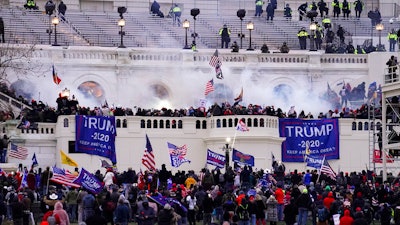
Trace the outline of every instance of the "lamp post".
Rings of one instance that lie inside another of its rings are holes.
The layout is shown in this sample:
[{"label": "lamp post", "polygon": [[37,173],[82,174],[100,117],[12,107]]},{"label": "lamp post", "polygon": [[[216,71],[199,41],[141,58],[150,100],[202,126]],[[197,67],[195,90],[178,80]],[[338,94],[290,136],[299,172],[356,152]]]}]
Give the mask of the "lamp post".
[{"label": "lamp post", "polygon": [[230,160],[230,152],[232,149],[230,145],[229,146],[231,139],[229,138],[230,137],[226,138],[226,142],[224,146],[223,145],[223,149],[225,152],[225,172],[227,171],[229,166]]},{"label": "lamp post", "polygon": [[59,23],[59,18],[57,17],[53,17],[51,23],[52,21],[52,23],[54,26],[54,36],[55,34],[54,39],[53,47],[54,46],[59,46],[57,42],[57,30],[56,28]]},{"label": "lamp post", "polygon": [[185,21],[183,23],[183,27],[185,30],[185,44],[184,49],[190,49],[189,45],[188,44],[188,34],[187,36],[188,32],[188,28],[190,27],[190,23],[186,18]]},{"label": "lamp post", "polygon": [[124,30],[123,32],[123,27],[124,27],[126,23],[125,19],[122,18],[118,20],[118,25],[120,28],[119,35],[120,33],[120,44],[118,48],[126,48],[123,43],[123,37],[125,34]]},{"label": "lamp post", "polygon": [[51,45],[51,41],[52,27],[51,26],[52,22],[51,15],[49,15],[49,24],[48,22],[49,26],[50,27],[46,30],[46,34],[47,32],[49,36],[49,45]]},{"label": "lamp post", "polygon": [[251,33],[254,28],[254,24],[250,21],[251,22],[248,22],[246,27],[247,29],[248,31],[249,29],[249,49],[248,47],[247,51],[253,51],[254,49],[252,47]]},{"label": "lamp post", "polygon": [[382,23],[378,23],[380,24],[377,24],[375,28],[379,33],[379,43],[377,49],[377,51],[384,51],[384,49],[381,43],[381,33],[383,29],[384,31],[384,25]]},{"label": "lamp post", "polygon": [[310,27],[309,27],[311,32],[310,45],[310,51],[317,51],[315,47],[315,32],[317,28],[316,24],[313,21],[310,25]]},{"label": "lamp post", "polygon": [[191,16],[193,16],[193,20],[194,20],[193,24],[194,24],[193,28],[193,32],[191,36],[193,37],[193,42],[192,44],[195,48],[193,49],[196,49],[196,37],[199,35],[196,33],[196,17],[200,14],[200,10],[198,8],[194,8],[192,9],[191,10]]},{"label": "lamp post", "polygon": [[243,18],[244,18],[246,14],[246,10],[244,9],[240,9],[237,11],[237,15],[240,19],[240,34],[239,32],[238,36],[240,39],[240,46],[241,50],[243,46],[243,39],[245,36],[242,31],[243,25]]}]

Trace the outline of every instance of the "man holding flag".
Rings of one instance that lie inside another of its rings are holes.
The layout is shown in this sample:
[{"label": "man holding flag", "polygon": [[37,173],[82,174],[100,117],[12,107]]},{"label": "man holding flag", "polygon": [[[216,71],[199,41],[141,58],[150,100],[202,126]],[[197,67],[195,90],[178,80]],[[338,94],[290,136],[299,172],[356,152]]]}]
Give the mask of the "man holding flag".
[{"label": "man holding flag", "polygon": [[328,162],[324,156],[323,161],[320,169],[320,173],[327,175],[327,176],[333,180],[336,180],[336,174],[333,170]]},{"label": "man holding flag", "polygon": [[223,79],[224,78],[222,72],[221,68],[222,64],[222,62],[219,57],[217,48],[210,60],[209,65],[213,67],[214,67],[216,73],[216,77],[219,79]]}]

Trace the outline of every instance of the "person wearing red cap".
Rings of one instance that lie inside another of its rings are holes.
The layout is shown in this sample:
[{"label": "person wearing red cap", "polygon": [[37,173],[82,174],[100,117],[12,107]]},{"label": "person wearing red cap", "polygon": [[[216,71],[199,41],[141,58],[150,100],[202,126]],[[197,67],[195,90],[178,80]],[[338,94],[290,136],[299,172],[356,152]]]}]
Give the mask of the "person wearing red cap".
[{"label": "person wearing red cap", "polygon": [[357,192],[356,197],[353,201],[352,207],[354,212],[355,211],[357,211],[354,209],[358,208],[362,208],[360,209],[364,208],[365,202],[363,198],[362,192]]},{"label": "person wearing red cap", "polygon": [[335,200],[333,196],[333,192],[332,191],[328,192],[327,198],[326,196],[323,200],[323,204],[329,211],[332,203],[332,202],[336,201]]},{"label": "person wearing red cap", "polygon": [[346,209],[344,212],[344,216],[340,218],[340,225],[353,225],[354,220],[352,216],[350,214],[350,210]]}]

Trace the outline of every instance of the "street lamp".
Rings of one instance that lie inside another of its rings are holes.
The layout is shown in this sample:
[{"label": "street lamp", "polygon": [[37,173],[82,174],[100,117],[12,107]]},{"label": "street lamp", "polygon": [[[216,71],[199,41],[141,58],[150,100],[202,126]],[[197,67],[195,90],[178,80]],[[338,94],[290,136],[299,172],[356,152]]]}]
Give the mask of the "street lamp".
[{"label": "street lamp", "polygon": [[312,22],[310,25],[310,27],[309,27],[311,32],[310,45],[310,51],[317,51],[315,47],[315,32],[317,28],[317,27],[316,23]]},{"label": "street lamp", "polygon": [[120,28],[120,29],[119,33],[121,38],[120,42],[120,46],[117,48],[126,48],[123,43],[123,37],[125,34],[124,30],[123,32],[123,27],[124,27],[126,23],[125,19],[122,18],[118,20],[118,25]]},{"label": "street lamp", "polygon": [[183,23],[183,27],[185,30],[185,44],[184,49],[190,49],[190,47],[188,45],[188,34],[187,36],[188,32],[188,28],[190,27],[190,23],[186,18],[185,21]]},{"label": "street lamp", "polygon": [[254,25],[251,21],[247,23],[247,30],[249,30],[249,49],[248,47],[247,51],[253,51],[254,49],[252,48],[251,33],[254,28]]},{"label": "street lamp", "polygon": [[51,23],[52,21],[52,23],[54,26],[54,34],[55,34],[53,46],[59,46],[57,42],[57,30],[56,28],[59,23],[59,18],[57,17],[53,17]]},{"label": "street lamp", "polygon": [[243,18],[244,18],[246,14],[246,10],[244,9],[240,9],[237,11],[237,15],[240,19],[240,34],[239,32],[238,36],[240,39],[240,47],[242,50],[243,39],[245,36],[242,31],[243,23]]},{"label": "street lamp", "polygon": [[228,170],[229,166],[230,156],[230,152],[232,149],[229,145],[231,140],[228,136],[226,139],[226,142],[224,146],[223,145],[223,149],[225,152],[225,173]]},{"label": "street lamp", "polygon": [[191,9],[191,16],[193,16],[194,23],[192,24],[194,24],[193,31],[195,32],[191,34],[193,35],[191,35],[193,38],[193,43],[192,43],[195,47],[196,45],[196,38],[198,35],[196,32],[196,17],[200,14],[200,10],[198,8],[195,8]]},{"label": "street lamp", "polygon": [[379,33],[379,43],[377,49],[377,51],[384,51],[384,49],[381,43],[381,33],[383,29],[384,31],[384,25],[382,23],[378,23],[380,24],[377,24],[375,28]]}]

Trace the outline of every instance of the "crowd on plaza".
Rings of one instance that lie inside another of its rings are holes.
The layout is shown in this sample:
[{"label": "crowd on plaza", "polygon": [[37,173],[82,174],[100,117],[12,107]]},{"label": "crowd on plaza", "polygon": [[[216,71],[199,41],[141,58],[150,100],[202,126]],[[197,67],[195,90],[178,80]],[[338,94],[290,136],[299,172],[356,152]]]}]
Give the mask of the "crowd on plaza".
[{"label": "crowd on plaza", "polygon": [[[98,194],[94,194],[84,188],[73,188],[48,181],[54,175],[50,168],[43,170],[29,169],[26,185],[22,185],[22,172],[0,173],[0,214],[15,225],[28,225],[30,221],[35,220],[41,224],[56,224],[67,225],[73,222],[78,224],[97,225],[109,224],[126,225],[134,221],[140,225],[177,225],[193,225],[200,221],[203,224],[232,224],[265,225],[268,221],[273,225],[280,221],[288,225],[298,224],[303,225],[309,224],[318,225],[336,224],[334,220],[338,219],[341,225],[368,225],[377,221],[387,225],[400,223],[400,208],[399,177],[392,177],[384,182],[371,171],[345,173],[341,172],[333,176],[313,170],[286,172],[284,164],[276,162],[271,169],[253,171],[252,167],[235,165],[234,168],[228,167],[223,173],[218,167],[212,170],[205,168],[200,171],[179,171],[174,174],[163,164],[160,169],[146,170],[142,175],[131,168],[125,171],[119,171],[115,168],[106,168],[104,173],[97,169],[95,177],[104,183],[104,190]],[[77,167],[73,174],[78,172]]]}]

